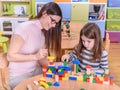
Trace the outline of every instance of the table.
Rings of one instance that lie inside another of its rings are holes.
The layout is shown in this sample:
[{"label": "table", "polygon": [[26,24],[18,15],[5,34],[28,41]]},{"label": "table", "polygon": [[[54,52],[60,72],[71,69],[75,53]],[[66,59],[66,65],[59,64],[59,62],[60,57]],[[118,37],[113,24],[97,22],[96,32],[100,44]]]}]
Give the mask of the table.
[{"label": "table", "polygon": [[[81,90],[79,89],[84,88],[86,90],[120,90],[120,87],[119,87],[116,85],[115,84],[111,85],[100,84],[92,83],[82,82],[78,81],[67,80],[63,81],[58,81],[60,82],[60,86],[59,87],[51,86],[47,89],[44,90]],[[33,81],[36,81],[34,80],[38,81],[42,76],[43,75],[39,75],[35,76],[26,80],[25,80],[21,83],[16,86],[13,90],[27,90],[27,86],[28,84],[31,85],[32,89],[33,90],[37,90],[38,86],[34,85]],[[50,82],[54,82],[54,80],[50,78],[47,78],[47,82],[50,81]]]}]

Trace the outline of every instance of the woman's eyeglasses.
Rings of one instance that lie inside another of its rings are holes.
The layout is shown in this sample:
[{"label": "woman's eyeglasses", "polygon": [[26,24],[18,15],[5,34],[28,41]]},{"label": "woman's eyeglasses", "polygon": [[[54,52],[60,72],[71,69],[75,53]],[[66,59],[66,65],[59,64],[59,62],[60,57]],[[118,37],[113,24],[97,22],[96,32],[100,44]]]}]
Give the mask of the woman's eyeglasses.
[{"label": "woman's eyeglasses", "polygon": [[51,20],[51,24],[56,24],[57,26],[58,22],[54,21],[56,20],[54,19],[50,16],[49,16]]}]

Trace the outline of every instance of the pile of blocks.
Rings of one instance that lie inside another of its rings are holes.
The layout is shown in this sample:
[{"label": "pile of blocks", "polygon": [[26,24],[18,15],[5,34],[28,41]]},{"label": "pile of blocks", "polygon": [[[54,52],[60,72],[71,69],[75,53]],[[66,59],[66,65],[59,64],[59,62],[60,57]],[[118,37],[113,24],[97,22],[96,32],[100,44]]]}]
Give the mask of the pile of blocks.
[{"label": "pile of blocks", "polygon": [[114,77],[112,73],[109,73],[109,70],[105,70],[105,72],[102,72],[98,70],[93,73],[91,70],[92,67],[88,65],[86,67],[86,72],[84,73],[78,72],[78,66],[80,63],[81,62],[77,59],[72,62],[74,66],[73,69],[71,66],[67,65],[67,62],[65,61],[64,60],[63,65],[56,66],[54,61],[54,57],[48,57],[49,61],[49,63],[47,67],[46,65],[42,67],[43,73],[43,77],[55,79],[55,82],[53,84],[49,84],[48,86],[48,81],[45,85],[45,82],[47,81],[43,80],[44,81],[44,85],[43,82],[41,84],[41,80],[39,81],[40,85],[44,86],[45,88],[49,88],[47,87],[51,85],[56,86],[60,86],[59,80],[74,80],[74,81],[76,80],[82,82],[94,83],[103,84],[113,85],[113,81]]}]

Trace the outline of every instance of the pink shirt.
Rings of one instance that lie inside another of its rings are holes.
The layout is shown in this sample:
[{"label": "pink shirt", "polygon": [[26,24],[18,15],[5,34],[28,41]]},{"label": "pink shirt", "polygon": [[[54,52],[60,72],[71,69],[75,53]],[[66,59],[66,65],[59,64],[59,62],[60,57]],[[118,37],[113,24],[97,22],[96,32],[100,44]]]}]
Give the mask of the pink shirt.
[{"label": "pink shirt", "polygon": [[[28,21],[21,24],[15,29],[14,34],[20,35],[22,37],[25,42],[23,46],[19,52],[19,53],[26,54],[33,54],[37,52],[40,48],[43,48],[45,42],[45,38],[41,30],[42,29],[41,22],[40,24],[39,20],[30,20],[32,21]],[[29,62],[10,62],[9,67],[10,72],[10,76],[18,76],[32,71],[36,68],[37,62],[38,61],[33,61]]]}]

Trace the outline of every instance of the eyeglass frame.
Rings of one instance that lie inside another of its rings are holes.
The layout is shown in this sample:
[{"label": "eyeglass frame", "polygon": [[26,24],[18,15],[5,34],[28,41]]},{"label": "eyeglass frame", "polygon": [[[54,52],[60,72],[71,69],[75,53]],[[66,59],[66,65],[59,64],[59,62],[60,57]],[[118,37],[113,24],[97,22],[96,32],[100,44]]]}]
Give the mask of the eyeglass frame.
[{"label": "eyeglass frame", "polygon": [[55,18],[54,20],[51,16],[49,16],[51,20],[51,24],[54,24],[56,25],[60,22],[56,22]]}]

